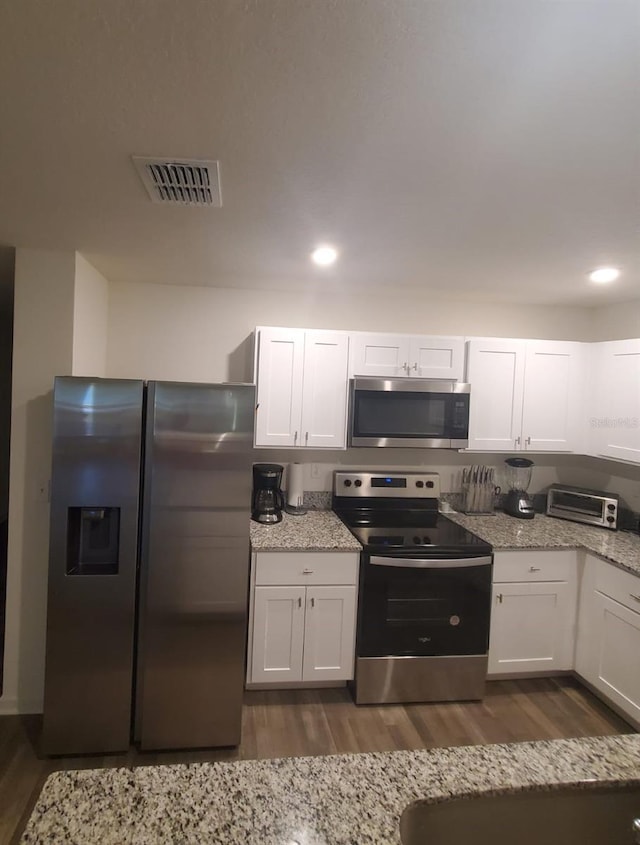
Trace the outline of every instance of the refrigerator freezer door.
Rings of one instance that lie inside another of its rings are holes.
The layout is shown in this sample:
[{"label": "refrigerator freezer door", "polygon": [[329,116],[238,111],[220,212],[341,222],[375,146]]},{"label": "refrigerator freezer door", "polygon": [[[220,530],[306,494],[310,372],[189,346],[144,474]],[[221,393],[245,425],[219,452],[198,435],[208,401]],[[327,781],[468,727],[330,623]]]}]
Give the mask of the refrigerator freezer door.
[{"label": "refrigerator freezer door", "polygon": [[49,576],[43,736],[43,749],[46,754],[75,754],[126,750],[129,746],[131,723],[135,598],[138,534],[139,484],[141,457],[143,389],[142,381],[60,377],[55,380]]},{"label": "refrigerator freezer door", "polygon": [[177,748],[236,745],[240,740],[247,618],[252,448],[255,402],[253,385],[215,385],[156,382],[149,385],[148,394],[141,567],[140,608],[135,735],[143,749]]}]

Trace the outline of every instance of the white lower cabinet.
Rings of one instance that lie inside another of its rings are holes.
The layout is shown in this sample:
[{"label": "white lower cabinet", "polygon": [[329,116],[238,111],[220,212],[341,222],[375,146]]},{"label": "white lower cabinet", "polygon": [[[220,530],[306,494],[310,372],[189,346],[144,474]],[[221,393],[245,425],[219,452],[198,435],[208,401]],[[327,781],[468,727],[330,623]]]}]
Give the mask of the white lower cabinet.
[{"label": "white lower cabinet", "polygon": [[[247,680],[248,684],[305,683],[349,680],[353,679],[357,598],[358,554],[329,552],[325,553],[256,553],[253,560],[250,631]],[[303,581],[303,583],[281,585],[282,581]]]},{"label": "white lower cabinet", "polygon": [[254,615],[254,630],[252,656],[253,671],[252,681],[281,681],[300,680],[302,672],[304,629],[304,607],[305,589],[297,587],[258,587],[255,592]]},{"label": "white lower cabinet", "polygon": [[618,569],[591,555],[587,555],[585,574],[581,594],[576,657],[576,670],[581,677],[636,725],[640,727],[640,578]]},{"label": "white lower cabinet", "polygon": [[489,675],[514,674],[568,670],[573,667],[577,589],[577,553],[573,551],[550,552],[525,551],[521,552],[499,552],[495,554],[488,670]]}]

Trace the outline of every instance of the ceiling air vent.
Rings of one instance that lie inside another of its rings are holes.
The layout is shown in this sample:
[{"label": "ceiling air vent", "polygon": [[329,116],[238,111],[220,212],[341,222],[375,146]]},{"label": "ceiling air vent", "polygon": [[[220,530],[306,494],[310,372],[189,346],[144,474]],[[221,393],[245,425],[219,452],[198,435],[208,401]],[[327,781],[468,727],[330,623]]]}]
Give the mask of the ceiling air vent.
[{"label": "ceiling air vent", "polygon": [[150,158],[133,156],[133,161],[147,191],[152,201],[157,203],[217,207],[222,205],[220,189],[218,161],[187,160],[167,158]]}]

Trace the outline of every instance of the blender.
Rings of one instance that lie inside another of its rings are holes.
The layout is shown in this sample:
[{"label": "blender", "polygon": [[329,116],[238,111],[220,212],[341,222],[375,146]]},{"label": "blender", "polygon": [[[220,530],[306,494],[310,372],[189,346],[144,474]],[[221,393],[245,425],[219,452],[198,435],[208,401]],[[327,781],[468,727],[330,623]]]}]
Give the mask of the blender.
[{"label": "blender", "polygon": [[535,516],[532,500],[526,493],[531,481],[533,461],[522,458],[510,458],[504,461],[507,466],[506,477],[508,491],[504,504],[505,513],[517,518],[530,519]]}]

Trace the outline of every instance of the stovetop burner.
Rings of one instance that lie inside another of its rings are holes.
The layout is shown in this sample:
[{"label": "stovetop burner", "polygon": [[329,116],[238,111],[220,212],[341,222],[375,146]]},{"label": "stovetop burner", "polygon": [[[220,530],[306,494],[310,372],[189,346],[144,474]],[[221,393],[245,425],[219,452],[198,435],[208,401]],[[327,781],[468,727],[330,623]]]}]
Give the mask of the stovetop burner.
[{"label": "stovetop burner", "polygon": [[[371,473],[336,472],[334,481],[333,509],[367,551],[374,552],[397,552],[436,556],[477,556],[491,554],[491,546],[448,518],[438,513],[439,477],[433,473],[385,473],[378,475]],[[388,487],[380,490],[381,478]]]}]

